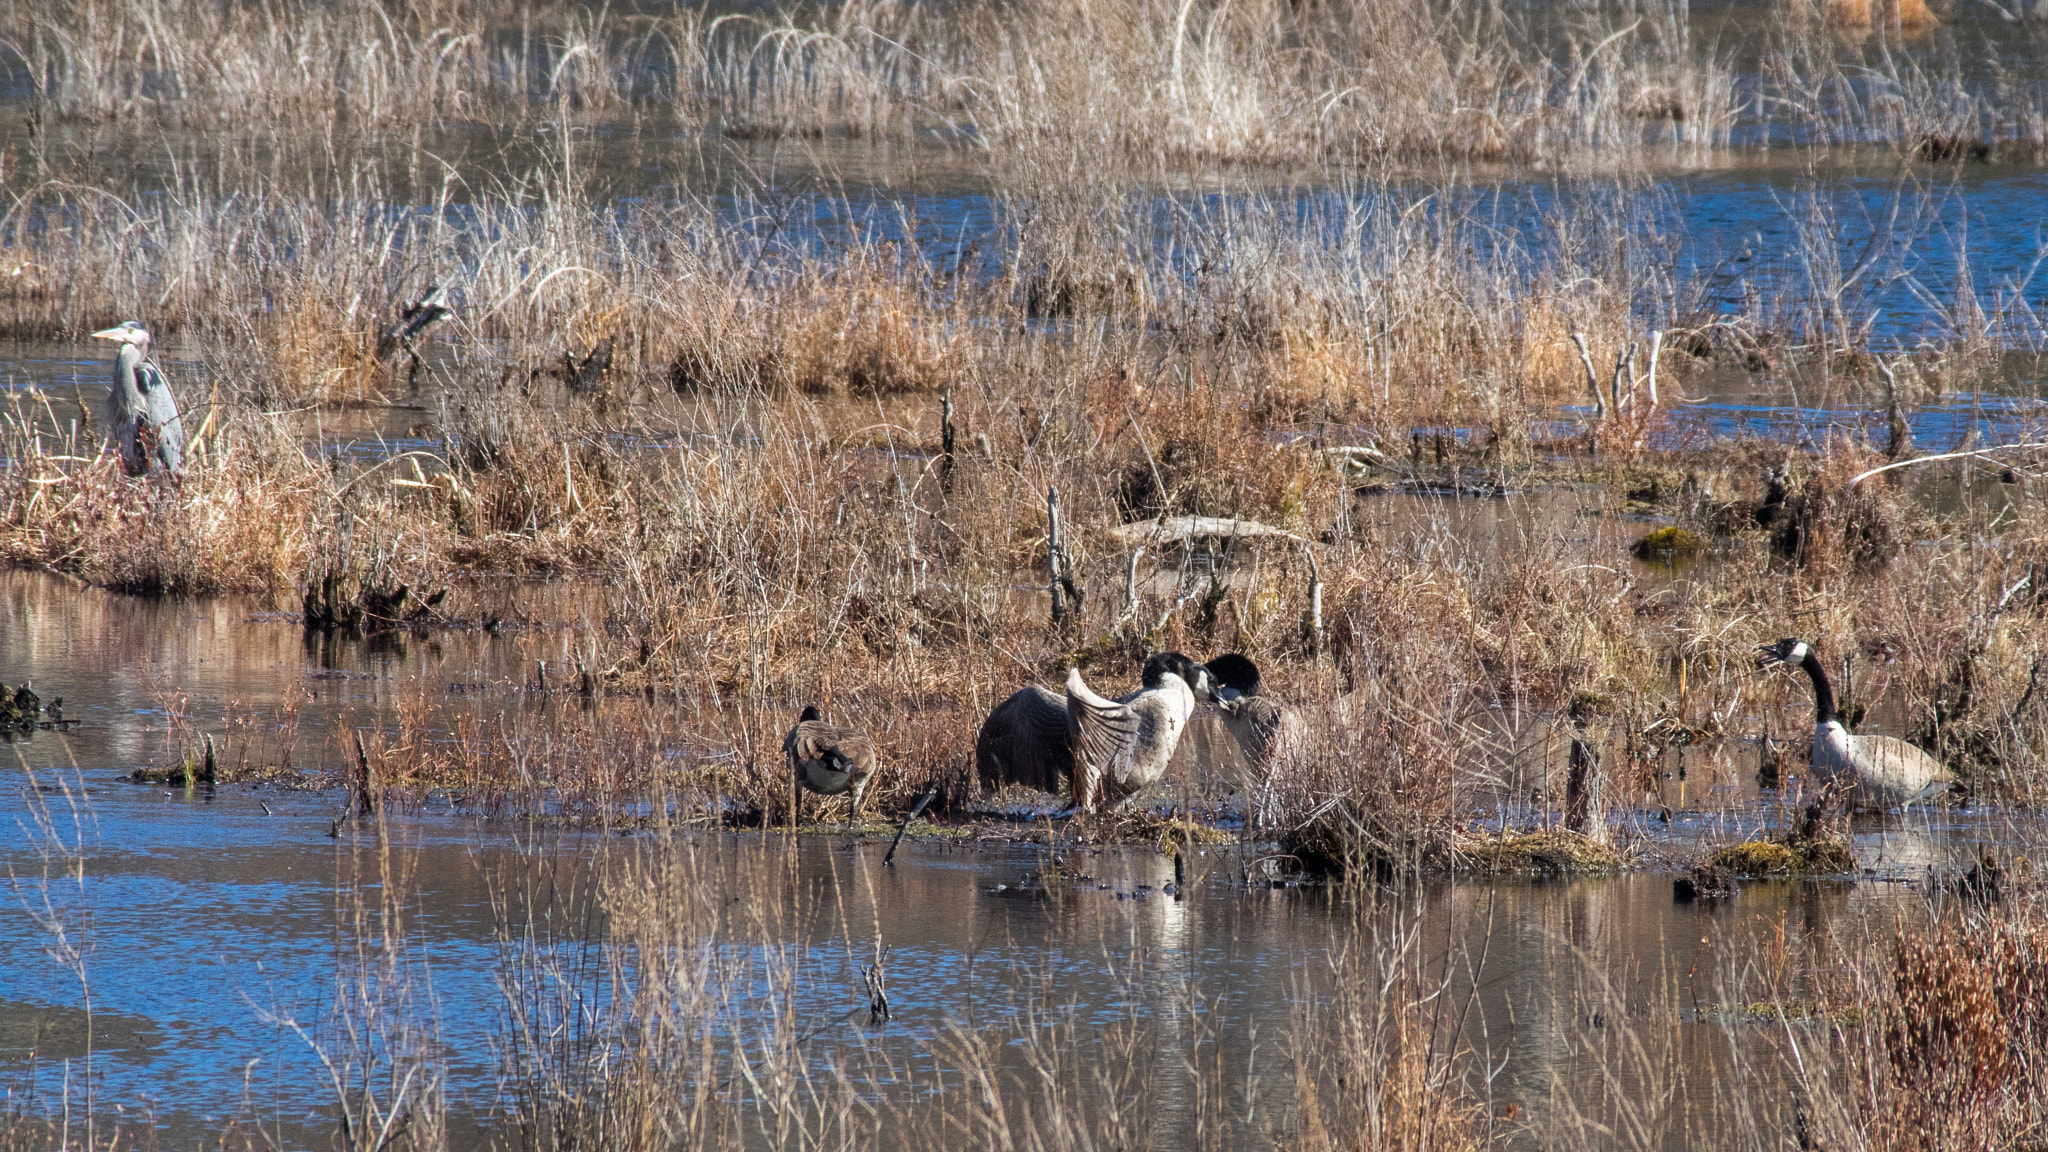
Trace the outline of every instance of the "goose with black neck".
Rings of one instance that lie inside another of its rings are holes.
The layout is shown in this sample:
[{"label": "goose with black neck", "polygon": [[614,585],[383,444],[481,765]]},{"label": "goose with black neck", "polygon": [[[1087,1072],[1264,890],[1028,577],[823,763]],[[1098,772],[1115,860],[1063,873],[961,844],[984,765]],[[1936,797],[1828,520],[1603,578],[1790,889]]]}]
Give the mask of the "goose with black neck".
[{"label": "goose with black neck", "polygon": [[1923,802],[1952,789],[1957,780],[1937,758],[1920,748],[1896,737],[1850,734],[1838,715],[1835,696],[1824,667],[1813,647],[1800,638],[1787,638],[1759,649],[1759,665],[1765,667],[1780,664],[1799,666],[1807,675],[1813,687],[1816,716],[1812,752],[1813,773],[1826,801],[1843,800],[1856,810],[1884,810]]}]

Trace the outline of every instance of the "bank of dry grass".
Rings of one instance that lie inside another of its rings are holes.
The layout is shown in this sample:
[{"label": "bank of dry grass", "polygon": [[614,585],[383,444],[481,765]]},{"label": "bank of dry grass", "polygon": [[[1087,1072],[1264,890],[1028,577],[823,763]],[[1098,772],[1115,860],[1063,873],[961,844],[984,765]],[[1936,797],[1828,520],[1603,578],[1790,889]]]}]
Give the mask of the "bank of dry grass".
[{"label": "bank of dry grass", "polygon": [[1549,163],[1663,157],[1696,162],[1728,147],[1737,130],[1788,132],[1817,146],[1877,142],[1940,160],[1984,148],[2039,148],[2043,118],[2035,93],[1964,72],[1958,61],[1894,27],[1845,35],[1812,3],[1774,5],[1766,30],[1735,37],[1709,32],[1685,3],[1631,0],[1533,14],[1359,0],[1309,5],[1128,0],[942,7],[878,0],[755,11],[529,10],[497,0],[156,8],[80,1],[0,8],[7,49],[39,89],[46,119],[259,129],[280,113],[329,137],[409,128],[429,119],[506,123],[657,112],[693,129],[747,139],[841,137],[891,143],[937,138],[1014,163],[1078,175],[1111,158],[1136,165],[1343,165],[1365,158]]},{"label": "bank of dry grass", "polygon": [[[1297,856],[1402,871],[1447,864],[1472,813],[1515,789],[1550,797],[1537,730],[1582,692],[1610,701],[1613,776],[1640,784],[1671,733],[1736,734],[1761,716],[1798,727],[1799,696],[1750,670],[1753,645],[1796,633],[1867,666],[1856,687],[1993,795],[2032,797],[2041,775],[2036,503],[2021,499],[1997,522],[1927,515],[1892,475],[1852,485],[1881,455],[1859,435],[1804,447],[1717,443],[1669,407],[1706,359],[1802,358],[1834,386],[1887,374],[1906,398],[1964,386],[2037,330],[2022,306],[1982,313],[1963,284],[1951,310],[1984,320],[1912,359],[1868,354],[1868,309],[1844,276],[1820,302],[1713,313],[1711,285],[1677,278],[1657,218],[1620,191],[1552,209],[1541,248],[1503,235],[1459,200],[1361,177],[1332,194],[1175,195],[1049,164],[1005,169],[994,254],[942,247],[880,227],[803,228],[817,201],[766,190],[749,199],[608,203],[569,134],[541,146],[544,165],[493,189],[424,206],[385,199],[370,176],[328,188],[246,166],[186,177],[162,196],[125,198],[59,180],[25,189],[8,207],[0,240],[20,274],[0,280],[0,331],[52,339],[138,315],[198,358],[178,379],[194,456],[182,482],[121,480],[100,448],[96,397],[15,393],[0,449],[0,547],[12,563],[55,567],[107,586],[185,594],[249,590],[288,608],[326,581],[357,602],[505,571],[601,580],[610,600],[553,690],[684,702],[698,755],[676,769],[660,750],[680,721],[650,713],[614,731],[575,715],[551,722],[545,771],[513,761],[501,732],[478,733],[454,777],[485,791],[537,780],[601,814],[687,796],[700,817],[773,817],[780,731],[804,700],[876,733],[890,757],[879,799],[892,811],[934,785],[964,801],[972,731],[989,708],[1027,681],[1057,682],[1071,663],[1118,684],[1152,648],[1250,652],[1319,736],[1280,785]],[[1360,491],[1490,493],[1564,482],[1716,540],[1712,579],[1666,582],[1625,555],[1641,526],[1477,541],[1452,529],[1452,513]],[[394,400],[418,406],[408,451],[360,461],[309,448],[329,419]],[[1139,546],[1111,530],[1164,514],[1252,518],[1300,539]],[[378,335],[428,284],[447,284],[454,316],[433,332],[422,361],[376,358]],[[1061,629],[1048,626],[1046,495],[1060,489],[1077,609]],[[1215,12],[1204,52],[1226,52],[1240,17]],[[1145,10],[1111,31],[1156,39],[1165,13]],[[1115,132],[1173,134],[1153,108]],[[1651,329],[1667,399],[1649,402]],[[1079,46],[1046,36],[1012,49],[1076,54]],[[1214,62],[1182,52],[1184,85]]]}]

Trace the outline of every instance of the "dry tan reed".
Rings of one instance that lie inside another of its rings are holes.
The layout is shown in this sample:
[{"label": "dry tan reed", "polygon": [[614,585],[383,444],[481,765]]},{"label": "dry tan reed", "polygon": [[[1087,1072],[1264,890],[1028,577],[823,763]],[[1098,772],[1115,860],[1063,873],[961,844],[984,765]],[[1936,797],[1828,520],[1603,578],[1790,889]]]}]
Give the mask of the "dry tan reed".
[{"label": "dry tan reed", "polygon": [[[255,126],[280,113],[335,134],[403,128],[429,118],[508,122],[654,108],[690,127],[741,138],[838,136],[889,142],[939,137],[1046,174],[1075,177],[1113,157],[1141,168],[1189,164],[1349,164],[1361,158],[1562,162],[1660,157],[1696,162],[1781,123],[1812,143],[1888,142],[1910,152],[1933,142],[2039,147],[2039,96],[1964,72],[1954,58],[1899,43],[1925,5],[1893,5],[1870,43],[1837,34],[1843,23],[1807,0],[1777,6],[1762,36],[1726,40],[1701,32],[1698,13],[1673,0],[1629,0],[1538,14],[1360,0],[1312,4],[1093,0],[1081,6],[1036,3],[948,8],[881,0],[798,7],[774,14],[701,8],[663,15],[574,8],[539,13],[494,0],[166,8],[87,0],[56,6],[16,3],[0,11],[7,47],[39,84],[44,110],[68,120]],[[1745,74],[1762,78],[1754,95],[1742,91]]]}]

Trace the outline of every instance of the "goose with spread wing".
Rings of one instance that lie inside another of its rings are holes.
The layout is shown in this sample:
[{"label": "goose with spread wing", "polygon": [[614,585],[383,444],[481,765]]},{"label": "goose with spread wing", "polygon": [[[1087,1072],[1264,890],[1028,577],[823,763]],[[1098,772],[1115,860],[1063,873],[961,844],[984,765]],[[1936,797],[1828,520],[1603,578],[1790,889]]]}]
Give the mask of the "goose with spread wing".
[{"label": "goose with spread wing", "polygon": [[1813,689],[1816,712],[1811,761],[1816,779],[1826,796],[1845,796],[1854,809],[1881,810],[1924,801],[1952,788],[1956,779],[1940,761],[1921,748],[1894,737],[1850,734],[1837,715],[1835,698],[1825,669],[1812,647],[1801,639],[1789,638],[1759,649],[1759,666],[1795,665],[1807,674]]},{"label": "goose with spread wing", "polygon": [[1148,660],[1144,684],[1138,692],[1114,701],[1089,690],[1077,668],[1070,669],[1066,685],[1069,736],[1074,758],[1071,812],[1093,812],[1118,805],[1163,776],[1199,699],[1214,699],[1213,683],[1206,668],[1177,653],[1162,653]]},{"label": "goose with spread wing", "polygon": [[[1023,688],[995,708],[982,725],[976,744],[977,777],[984,788],[991,790],[1015,783],[1052,794],[1071,784],[1076,809],[1092,809],[1114,790],[1120,799],[1162,775],[1197,700],[1214,700],[1213,682],[1207,669],[1179,652],[1154,653],[1145,663],[1139,690],[1119,699],[1105,699],[1086,687],[1077,670],[1070,673],[1065,696],[1038,685]],[[1110,782],[1105,789],[1094,788],[1087,773],[1079,771],[1084,734],[1092,734],[1096,784],[1101,783],[1107,770]],[[1127,754],[1126,744],[1136,747],[1139,727],[1149,734],[1136,758]],[[1177,713],[1168,738],[1159,720]],[[1186,708],[1177,707],[1182,694],[1186,696]],[[1126,792],[1122,781],[1134,781]]]}]

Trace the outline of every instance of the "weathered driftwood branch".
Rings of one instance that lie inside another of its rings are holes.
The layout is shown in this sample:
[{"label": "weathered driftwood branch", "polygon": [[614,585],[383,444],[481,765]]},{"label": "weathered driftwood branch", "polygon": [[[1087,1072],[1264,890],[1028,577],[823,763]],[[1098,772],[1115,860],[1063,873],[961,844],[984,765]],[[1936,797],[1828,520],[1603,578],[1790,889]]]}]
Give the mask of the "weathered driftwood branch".
[{"label": "weathered driftwood branch", "polygon": [[955,463],[955,445],[954,406],[950,386],[943,395],[941,403],[941,448],[940,467],[942,487],[950,495],[952,475]]},{"label": "weathered driftwood branch", "polygon": [[1658,363],[1665,332],[1658,330],[1651,333],[1651,348],[1647,379],[1648,400],[1652,410],[1659,406],[1657,383]]},{"label": "weathered driftwood branch", "polygon": [[1135,522],[1110,528],[1109,535],[1125,544],[1141,542],[1178,543],[1194,539],[1274,537],[1300,543],[1308,543],[1305,537],[1256,521],[1238,518],[1195,516],[1177,516]]},{"label": "weathered driftwood branch", "polygon": [[1310,605],[1309,640],[1311,654],[1319,656],[1323,649],[1323,582],[1318,561],[1312,548],[1303,547],[1311,569],[1309,592]]},{"label": "weathered driftwood branch", "polygon": [[883,861],[883,867],[892,867],[895,854],[910,826],[932,801],[939,796],[938,786],[931,786],[920,798],[905,818]]},{"label": "weathered driftwood branch", "polygon": [[1323,455],[1337,458],[1339,465],[1362,466],[1362,462],[1383,466],[1394,466],[1394,461],[1374,445],[1348,445],[1350,446],[1328,447],[1321,449]]},{"label": "weathered driftwood branch", "polygon": [[1323,566],[1316,563],[1314,547],[1303,547],[1303,556],[1309,557],[1309,655],[1316,656],[1323,654]]},{"label": "weathered driftwood branch", "polygon": [[[1637,398],[1639,381],[1635,372],[1636,361],[1642,350],[1640,341],[1631,341],[1617,353],[1607,385],[1603,390],[1596,367],[1582,332],[1575,328],[1570,333],[1587,381],[1587,386],[1595,401],[1596,420],[1604,420],[1610,413],[1617,414],[1634,405]],[[1647,403],[1652,410],[1658,407],[1657,372],[1665,332],[1652,330],[1646,383]]]},{"label": "weathered driftwood branch", "polygon": [[[1610,388],[1612,409],[1617,413],[1631,404],[1634,398],[1633,366],[1639,347],[1639,342],[1631,341],[1623,352],[1617,355],[1610,381]],[[1627,385],[1627,394],[1623,392],[1624,381]]]},{"label": "weathered driftwood branch", "polygon": [[1852,490],[1864,480],[1879,474],[1911,465],[1954,459],[1973,457],[1987,457],[1999,452],[2026,450],[2048,449],[2048,441],[1993,446],[1985,448],[1918,457],[1887,464],[1861,473],[1852,478],[1848,486]]},{"label": "weathered driftwood branch", "polygon": [[1576,347],[1586,376],[1589,391],[1595,400],[1596,410],[1596,418],[1603,418],[1606,414],[1606,402],[1601,389],[1596,369],[1582,333],[1575,326],[1570,333],[1570,338]]}]

